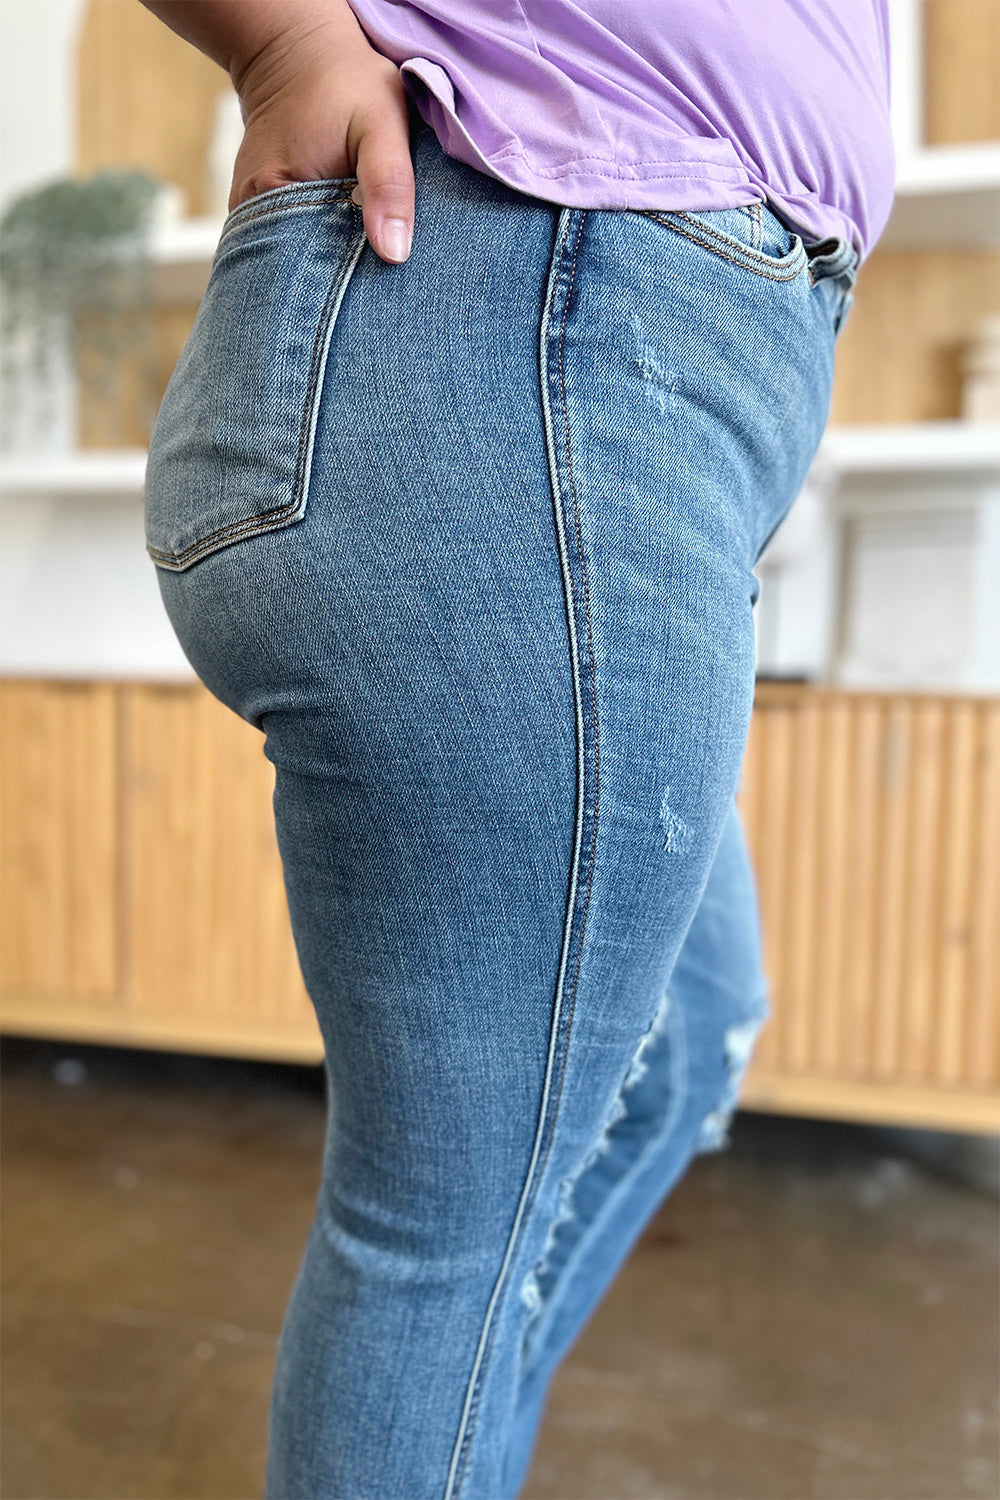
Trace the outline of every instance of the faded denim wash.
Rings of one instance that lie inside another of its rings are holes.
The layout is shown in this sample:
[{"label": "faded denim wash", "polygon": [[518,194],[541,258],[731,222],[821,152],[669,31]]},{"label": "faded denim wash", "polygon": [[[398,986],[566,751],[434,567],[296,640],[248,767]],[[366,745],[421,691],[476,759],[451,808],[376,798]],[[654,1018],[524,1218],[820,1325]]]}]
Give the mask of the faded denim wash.
[{"label": "faded denim wash", "polygon": [[368,248],[349,180],[290,185],[256,197],[228,217],[200,313],[162,405],[147,469],[146,533],[168,613],[194,670],[220,700],[260,730],[276,773],[274,812],[297,951],[326,1045],[328,1125],[316,1211],[280,1336],[270,1419],[267,1500],[508,1500],[523,1484],[550,1377],[653,1213],[697,1152],[722,1148],[740,1080],[768,1006],[753,878],[734,803],[754,693],[754,562],[798,493],[828,417],[836,335],[850,305],[857,253],[841,240],[809,246],[765,204],[703,213],[572,209],[523,195],[446,156],[429,129],[415,130],[416,230],[410,261],[390,267]]}]

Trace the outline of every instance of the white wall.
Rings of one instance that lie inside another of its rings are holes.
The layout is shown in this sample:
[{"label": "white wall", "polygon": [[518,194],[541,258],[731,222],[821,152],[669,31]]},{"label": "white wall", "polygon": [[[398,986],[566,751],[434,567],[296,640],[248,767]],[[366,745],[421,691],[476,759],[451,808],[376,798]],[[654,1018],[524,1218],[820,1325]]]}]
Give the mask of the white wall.
[{"label": "white wall", "polygon": [[0,90],[0,212],[12,196],[45,180],[66,173],[72,165],[75,100],[74,55],[85,0],[0,0],[0,54],[5,60],[3,86]]}]

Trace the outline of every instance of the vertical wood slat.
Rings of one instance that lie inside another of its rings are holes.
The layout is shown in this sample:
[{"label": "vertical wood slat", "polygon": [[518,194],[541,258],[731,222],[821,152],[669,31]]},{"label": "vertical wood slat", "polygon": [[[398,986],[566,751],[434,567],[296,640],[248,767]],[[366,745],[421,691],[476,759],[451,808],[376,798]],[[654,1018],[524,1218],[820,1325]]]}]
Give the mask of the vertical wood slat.
[{"label": "vertical wood slat", "polygon": [[[753,816],[744,820],[758,879],[774,1020],[763,1036],[753,1064],[762,1069],[875,1082],[990,1087],[1000,1081],[1000,709],[994,700],[813,690],[794,693],[760,684],[740,793],[740,808],[748,788]],[[769,845],[777,828],[785,830],[788,848],[780,857]]]},{"label": "vertical wood slat", "polygon": [[976,819],[976,839],[972,877],[970,952],[970,985],[967,1028],[968,1049],[963,1070],[972,1083],[985,1084],[1000,1075],[1000,1028],[997,1024],[997,989],[1000,972],[1000,797],[1000,703],[994,703],[977,715],[979,726],[976,781],[973,802]]},{"label": "vertical wood slat", "polygon": [[862,1076],[868,1066],[872,1048],[873,1013],[876,996],[873,986],[874,938],[874,902],[878,877],[877,819],[880,787],[883,716],[879,705],[865,699],[852,707],[851,724],[850,807],[851,811],[850,854],[846,875],[845,924],[848,940],[844,955],[844,1028],[842,1058],[846,1071],[853,1076]]},{"label": "vertical wood slat", "polygon": [[[809,981],[813,953],[822,919],[815,896],[820,855],[818,833],[818,801],[811,793],[818,772],[821,743],[821,719],[818,703],[803,703],[799,711],[791,715],[797,727],[790,793],[793,799],[792,833],[794,878],[792,883],[783,940],[789,952],[787,992],[798,993]],[[791,1007],[787,1031],[792,1044],[786,1054],[794,1066],[803,1067],[809,1056],[809,1014]]]},{"label": "vertical wood slat", "polygon": [[940,892],[941,829],[940,764],[944,743],[942,706],[934,699],[917,704],[914,717],[908,825],[911,832],[911,858],[907,868],[908,904],[905,920],[905,946],[903,1032],[894,1075],[915,1081],[933,1076],[934,1070],[930,1049],[933,1029],[934,979],[938,958],[937,906]]},{"label": "vertical wood slat", "polygon": [[845,927],[848,862],[850,858],[850,808],[849,755],[851,722],[849,705],[836,698],[825,705],[818,788],[820,815],[817,822],[819,908],[813,989],[815,996],[814,1057],[823,1072],[840,1072],[844,1023],[842,998],[845,950],[851,936]]},{"label": "vertical wood slat", "polygon": [[874,1021],[872,1068],[875,1077],[889,1082],[894,1076],[904,1008],[905,921],[906,877],[911,857],[911,832],[907,817],[907,796],[911,759],[911,702],[891,699],[884,705],[881,793],[878,821],[881,848],[880,877],[876,892],[874,947],[875,992],[878,998]]},{"label": "vertical wood slat", "polygon": [[939,964],[935,988],[939,1000],[934,1048],[939,1059],[938,1076],[952,1085],[961,1083],[966,1055],[964,1042],[965,1002],[969,994],[970,920],[975,843],[976,715],[970,705],[956,705],[948,716],[945,760],[942,769],[943,782],[939,922]]},{"label": "vertical wood slat", "polygon": [[130,770],[127,800],[131,1006],[134,1011],[259,1020],[287,1018],[291,1025],[314,1019],[298,967],[289,922],[271,810],[272,765],[263,757],[261,736],[198,686],[167,688],[130,686],[125,707],[125,742]]},{"label": "vertical wood slat", "polygon": [[[762,906],[770,910],[781,910],[785,904],[787,833],[786,823],[788,811],[787,785],[791,762],[791,749],[784,717],[776,717],[770,734],[762,745],[758,768],[758,802],[755,846],[757,883]],[[764,934],[765,964],[773,983],[780,985],[785,964],[780,931]],[[785,1016],[776,1011],[767,1030],[782,1035],[774,1037],[777,1044],[787,1046],[787,1039],[784,1035]]]},{"label": "vertical wood slat", "polygon": [[57,995],[69,1001],[113,996],[118,983],[117,701],[114,688],[107,684],[41,682],[11,679],[0,684],[0,858],[3,883],[0,904],[0,965],[4,987],[24,994]]}]

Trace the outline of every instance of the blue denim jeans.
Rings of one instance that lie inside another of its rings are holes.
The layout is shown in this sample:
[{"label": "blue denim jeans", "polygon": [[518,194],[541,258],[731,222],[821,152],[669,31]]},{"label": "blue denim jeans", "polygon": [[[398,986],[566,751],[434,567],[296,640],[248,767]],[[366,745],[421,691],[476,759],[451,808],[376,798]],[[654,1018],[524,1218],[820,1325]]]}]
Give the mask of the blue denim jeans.
[{"label": "blue denim jeans", "polygon": [[836,333],[849,306],[857,254],[839,240],[808,246],[765,205],[701,212],[575,210],[523,195],[447,157],[426,128],[412,135],[417,191],[415,247],[406,265],[388,266],[368,248],[349,180],[291,185],[260,195],[229,215],[202,306],[161,408],[147,469],[146,532],[168,614],[194,670],[220,700],[260,730],[276,773],[274,811],[297,953],[325,1042],[329,1119],[315,1212],[281,1333],[272,1397],[266,1496],[271,1500],[504,1500],[521,1488],[551,1377],[653,1213],[697,1152],[722,1148],[743,1069],[768,1008],[753,879],[734,802],[754,694],[754,563],[799,490],[828,417]]}]

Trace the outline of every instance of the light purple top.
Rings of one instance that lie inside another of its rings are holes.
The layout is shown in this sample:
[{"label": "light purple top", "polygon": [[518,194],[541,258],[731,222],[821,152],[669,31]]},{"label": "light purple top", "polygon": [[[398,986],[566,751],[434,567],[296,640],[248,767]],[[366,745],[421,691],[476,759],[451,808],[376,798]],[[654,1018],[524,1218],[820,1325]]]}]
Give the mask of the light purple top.
[{"label": "light purple top", "polygon": [[504,0],[348,0],[373,45],[402,69],[409,90],[448,154],[526,193],[574,207],[700,209],[735,207],[765,198],[808,240],[835,235],[849,240],[864,259],[884,227],[893,201],[894,157],[889,121],[888,0]]}]

